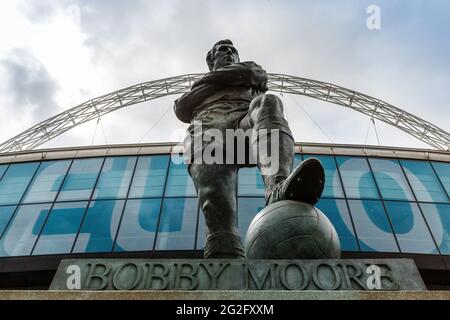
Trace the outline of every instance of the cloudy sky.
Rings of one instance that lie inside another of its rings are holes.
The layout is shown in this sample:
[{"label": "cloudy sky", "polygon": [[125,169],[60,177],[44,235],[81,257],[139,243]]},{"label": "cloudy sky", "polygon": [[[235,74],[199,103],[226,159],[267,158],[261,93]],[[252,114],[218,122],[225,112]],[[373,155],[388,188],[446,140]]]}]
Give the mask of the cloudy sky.
[{"label": "cloudy sky", "polygon": [[[215,41],[226,38],[232,39],[239,50],[242,60],[252,60],[263,66],[268,72],[288,74],[330,82],[377,97],[429,121],[450,132],[450,18],[450,2],[445,0],[327,0],[305,1],[257,0],[253,1],[141,0],[0,0],[0,140],[4,141],[39,122],[94,97],[141,82],[189,73],[206,72],[205,55]],[[98,127],[95,121],[84,124],[47,143],[42,147],[58,147],[80,145],[145,142],[181,141],[186,127],[169,111],[175,98],[171,96],[126,108],[102,117]],[[287,116],[297,141],[363,144],[378,144],[375,131],[368,118],[353,111],[300,96],[283,95]],[[376,122],[379,139],[383,145],[422,147],[426,145],[392,127]],[[369,30],[366,25],[368,5],[377,5],[381,10],[381,30]]]}]

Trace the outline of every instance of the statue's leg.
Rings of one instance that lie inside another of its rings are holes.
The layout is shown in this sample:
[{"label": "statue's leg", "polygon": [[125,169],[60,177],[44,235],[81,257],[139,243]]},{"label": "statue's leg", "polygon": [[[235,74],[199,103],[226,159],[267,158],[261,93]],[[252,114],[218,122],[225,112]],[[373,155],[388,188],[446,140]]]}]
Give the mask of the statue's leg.
[{"label": "statue's leg", "polygon": [[[324,174],[324,170],[319,160],[314,158],[310,158],[304,161],[292,171],[292,167],[294,155],[294,141],[293,137],[283,113],[283,106],[281,101],[277,96],[270,94],[264,94],[253,99],[250,105],[248,115],[241,120],[240,126],[244,127],[248,126],[253,127],[252,141],[251,146],[256,154],[257,164],[261,171],[265,185],[266,205],[281,200],[293,200],[305,202],[314,205],[319,199],[323,191],[325,178]],[[261,146],[264,146],[272,152],[261,152]],[[278,151],[278,158],[274,157],[277,153],[274,150]],[[270,139],[275,135],[275,139]],[[259,141],[263,141],[262,145]]]},{"label": "statue's leg", "polygon": [[239,234],[236,225],[236,197],[237,169],[234,165],[212,164],[191,164],[189,168],[189,172],[196,187],[200,206],[205,216],[206,228],[206,239],[204,256],[209,259],[220,258],[229,258],[234,259],[245,258],[245,254]]},{"label": "statue's leg", "polygon": [[278,148],[278,171],[267,175],[261,170],[263,179],[265,184],[265,193],[267,198],[277,184],[287,178],[292,171],[292,167],[294,155],[294,140],[287,121],[284,116],[282,101],[276,95],[268,94],[264,94],[253,99],[250,105],[248,114],[241,122],[240,127],[248,127],[253,128],[253,137],[250,145],[256,155],[257,164],[260,169],[269,162],[271,155],[267,152],[257,152],[259,139],[264,135],[266,141],[271,141],[271,129],[278,130],[278,140],[274,146],[269,146],[272,148]]}]

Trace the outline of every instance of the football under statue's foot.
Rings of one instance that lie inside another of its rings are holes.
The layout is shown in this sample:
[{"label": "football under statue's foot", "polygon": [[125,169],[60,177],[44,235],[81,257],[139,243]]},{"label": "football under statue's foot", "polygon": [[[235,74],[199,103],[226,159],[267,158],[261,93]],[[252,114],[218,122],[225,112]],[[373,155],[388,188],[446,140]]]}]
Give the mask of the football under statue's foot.
[{"label": "football under statue's foot", "polygon": [[315,158],[310,158],[305,160],[299,165],[294,170],[285,180],[277,184],[269,196],[265,204],[268,205],[281,200],[290,200],[299,201],[314,205],[318,202],[322,194],[324,188],[325,176],[323,167],[319,160]]}]

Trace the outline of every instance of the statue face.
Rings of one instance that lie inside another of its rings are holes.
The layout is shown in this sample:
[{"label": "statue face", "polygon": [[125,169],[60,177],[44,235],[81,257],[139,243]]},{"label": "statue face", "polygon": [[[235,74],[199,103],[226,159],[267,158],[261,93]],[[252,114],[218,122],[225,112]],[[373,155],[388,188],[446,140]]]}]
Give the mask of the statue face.
[{"label": "statue face", "polygon": [[215,47],[213,61],[214,67],[213,69],[215,70],[219,68],[239,62],[239,56],[237,51],[235,47],[231,45],[227,44],[220,44]]}]

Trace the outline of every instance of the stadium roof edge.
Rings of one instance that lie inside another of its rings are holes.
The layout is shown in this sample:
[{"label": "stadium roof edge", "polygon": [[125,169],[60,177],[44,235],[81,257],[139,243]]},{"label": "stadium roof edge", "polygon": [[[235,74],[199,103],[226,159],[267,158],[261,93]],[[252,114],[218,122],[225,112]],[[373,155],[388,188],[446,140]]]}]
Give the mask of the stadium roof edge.
[{"label": "stadium roof edge", "polygon": [[[70,147],[22,151],[0,154],[0,164],[22,162],[59,159],[74,158],[82,158],[106,156],[135,155],[178,153],[182,151],[179,143],[175,142],[166,142],[162,143],[124,144]],[[364,156],[428,160],[450,162],[450,152],[439,150],[398,147],[375,146],[369,145],[333,144],[302,142],[297,142],[295,148],[296,153],[311,154],[336,155]]]}]

